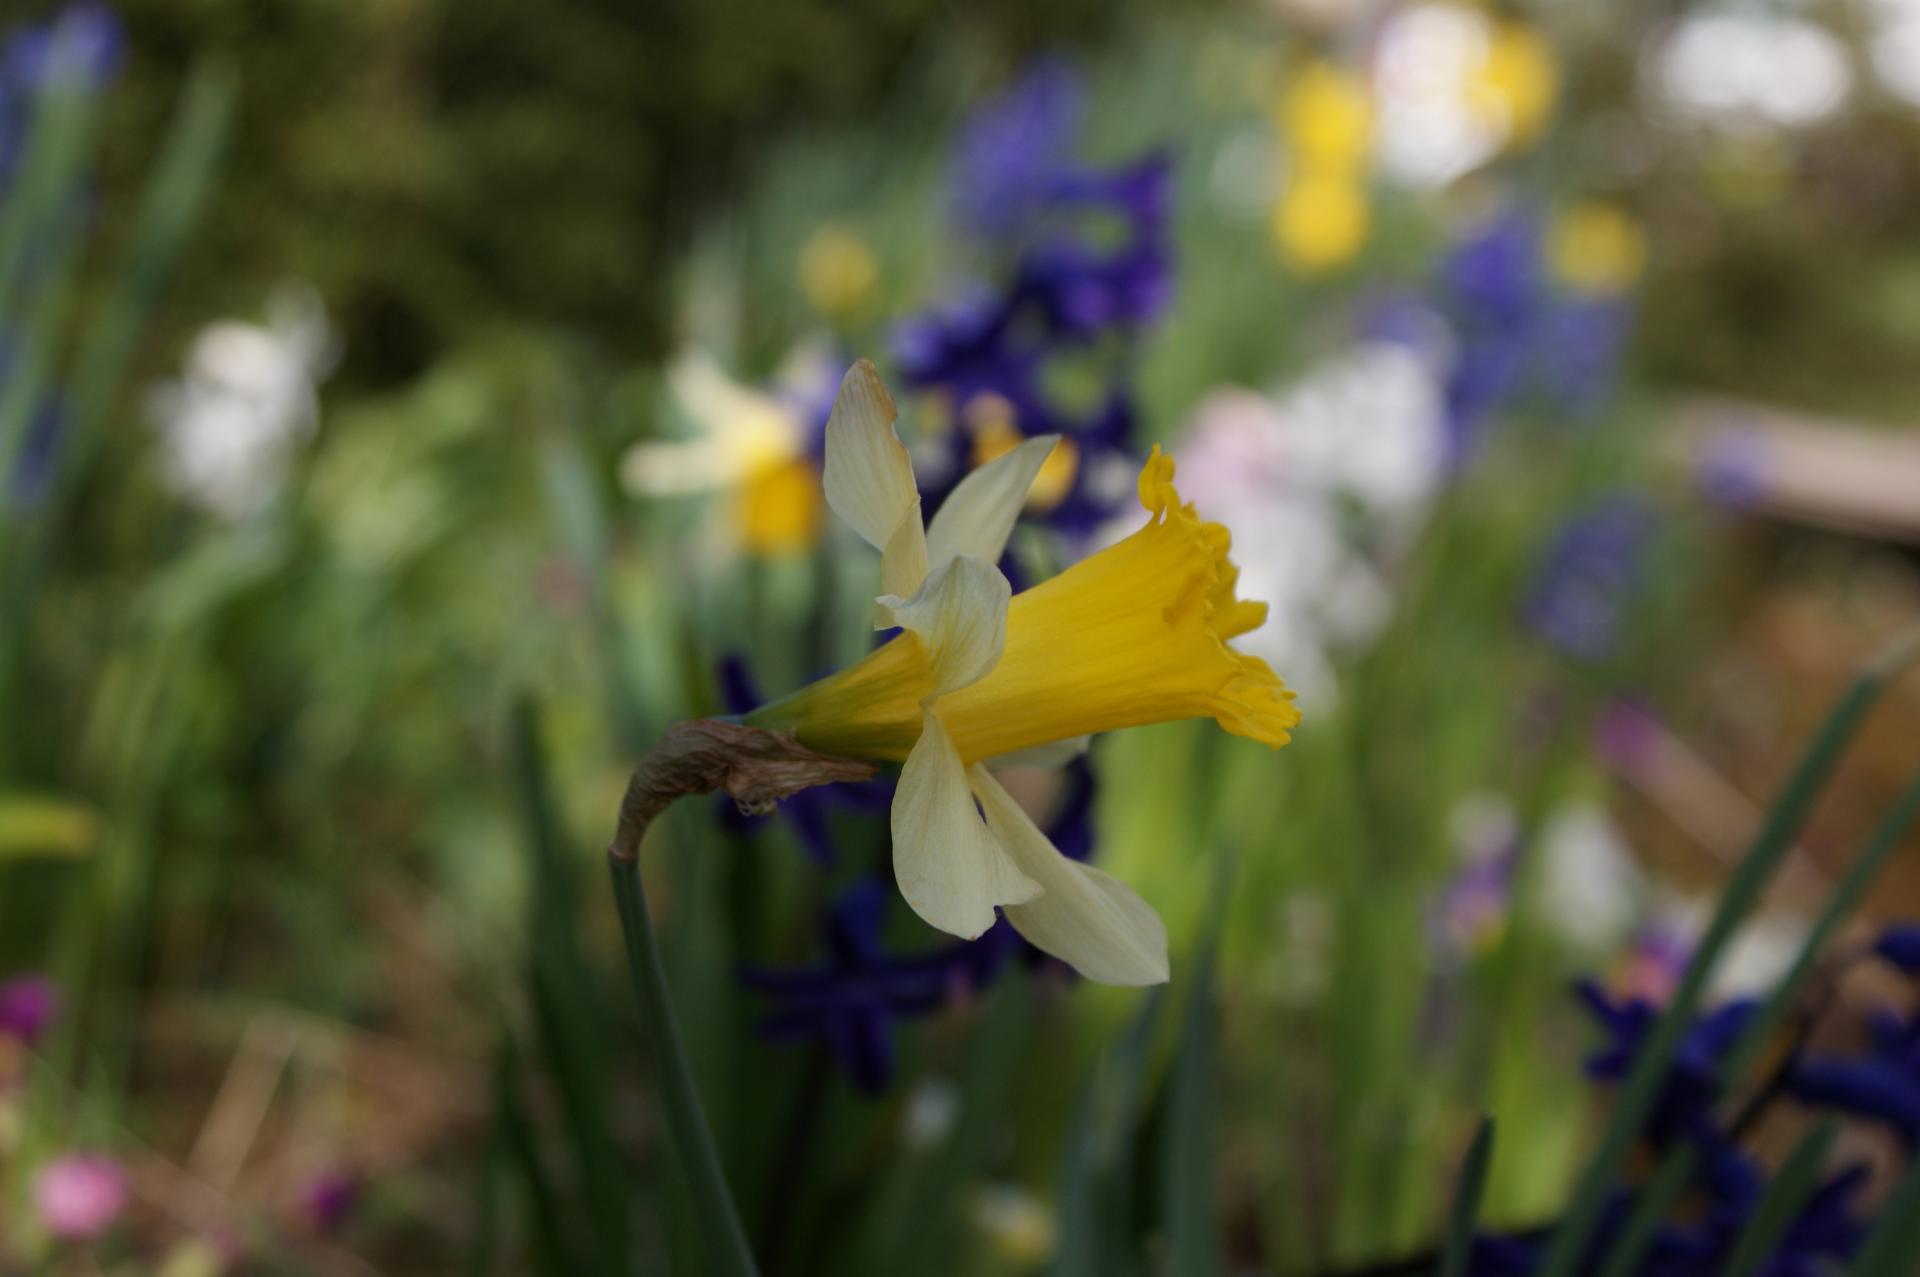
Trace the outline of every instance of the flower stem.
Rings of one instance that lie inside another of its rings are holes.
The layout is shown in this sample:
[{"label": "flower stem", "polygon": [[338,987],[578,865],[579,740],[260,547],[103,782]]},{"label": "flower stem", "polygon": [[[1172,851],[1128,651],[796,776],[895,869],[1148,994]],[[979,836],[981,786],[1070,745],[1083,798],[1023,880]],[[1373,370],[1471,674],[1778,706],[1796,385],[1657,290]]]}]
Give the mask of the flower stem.
[{"label": "flower stem", "polygon": [[763,808],[802,789],[827,782],[870,779],[874,769],[870,764],[818,754],[777,733],[713,719],[676,724],[641,761],[629,783],[608,855],[613,892],[621,921],[630,975],[646,1029],[655,1043],[669,1128],[687,1175],[713,1272],[728,1277],[757,1277],[758,1272],[704,1112],[671,1001],[660,951],[647,906],[639,868],[639,851],[651,821],[679,797],[723,790],[747,808]]},{"label": "flower stem", "polygon": [[712,1272],[730,1277],[757,1277],[758,1273],[698,1093],[671,1002],[657,939],[649,916],[637,858],[608,857],[613,890],[621,921],[630,974],[645,1025],[655,1044],[668,1124],[689,1182]]}]

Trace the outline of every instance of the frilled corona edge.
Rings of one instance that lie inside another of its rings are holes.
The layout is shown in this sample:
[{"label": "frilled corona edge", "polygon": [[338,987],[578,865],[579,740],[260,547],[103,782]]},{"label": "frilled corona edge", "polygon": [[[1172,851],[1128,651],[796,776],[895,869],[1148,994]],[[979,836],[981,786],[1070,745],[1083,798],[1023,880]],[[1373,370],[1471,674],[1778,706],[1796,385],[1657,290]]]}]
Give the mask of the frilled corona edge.
[{"label": "frilled corona edge", "polygon": [[776,802],[802,790],[827,783],[869,780],[876,770],[871,763],[826,755],[807,748],[787,734],[720,720],[698,719],[674,724],[636,767],[623,798],[616,832],[607,854],[617,862],[635,859],[649,823],[678,797],[725,791],[745,810],[766,810]]}]

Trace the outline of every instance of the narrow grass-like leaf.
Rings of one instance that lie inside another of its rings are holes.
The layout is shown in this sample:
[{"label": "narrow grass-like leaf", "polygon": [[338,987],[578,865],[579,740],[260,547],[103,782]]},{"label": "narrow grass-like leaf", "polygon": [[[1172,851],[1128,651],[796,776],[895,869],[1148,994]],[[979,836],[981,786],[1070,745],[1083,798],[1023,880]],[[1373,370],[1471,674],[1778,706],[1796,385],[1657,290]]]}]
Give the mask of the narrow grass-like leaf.
[{"label": "narrow grass-like leaf", "polygon": [[1797,1144],[1772,1179],[1740,1235],[1720,1277],[1755,1277],[1817,1188],[1820,1176],[1828,1160],[1840,1126],[1837,1119],[1829,1117],[1806,1134]]},{"label": "narrow grass-like leaf", "polygon": [[31,127],[24,141],[23,158],[0,203],[0,315],[12,313],[14,290],[43,245],[40,238],[63,214],[71,216],[73,210],[66,207],[74,195],[88,153],[96,105],[91,87],[72,74],[49,74],[43,81],[30,108]]},{"label": "narrow grass-like leaf", "polygon": [[949,1253],[959,1242],[960,1207],[969,1185],[977,1181],[998,1139],[1002,1136],[1031,1028],[1033,997],[1030,980],[1017,967],[1003,974],[994,990],[992,1003],[970,1046],[963,1076],[958,1114],[952,1129],[935,1154],[903,1176],[873,1213],[870,1231],[856,1249],[860,1259],[846,1271],[891,1274],[909,1270],[926,1256]]},{"label": "narrow grass-like leaf", "polygon": [[1477,1229],[1494,1139],[1494,1120],[1490,1117],[1484,1117],[1463,1160],[1454,1197],[1439,1277],[1466,1277],[1473,1238]]},{"label": "narrow grass-like leaf", "polygon": [[1630,1277],[1637,1272],[1662,1223],[1671,1213],[1693,1178],[1698,1166],[1698,1152],[1692,1144],[1683,1144],[1670,1149],[1660,1162],[1652,1177],[1641,1189],[1622,1229],[1605,1254],[1598,1277]]},{"label": "narrow grass-like leaf", "polygon": [[1868,1237],[1849,1272],[1849,1277],[1910,1277],[1920,1269],[1920,1160],[1916,1160],[1903,1175],[1892,1192],[1882,1204],[1878,1222]]},{"label": "narrow grass-like leaf", "polygon": [[537,728],[531,710],[523,704],[514,710],[513,729],[516,782],[533,865],[532,948],[533,999],[540,1027],[544,1055],[553,1072],[574,1158],[577,1185],[591,1224],[596,1273],[619,1274],[629,1267],[627,1171],[614,1142],[607,1090],[605,1047],[600,1034],[592,973],[577,944],[576,909],[563,855],[565,842],[555,820]]},{"label": "narrow grass-like leaf", "polygon": [[1219,1031],[1216,998],[1216,964],[1235,857],[1225,853],[1215,856],[1213,884],[1202,934],[1205,938],[1192,959],[1194,969],[1170,1080],[1161,1166],[1161,1204],[1171,1272],[1202,1277],[1225,1271],[1225,1247],[1221,1232],[1214,1172],[1215,1113],[1218,1094]]},{"label": "narrow grass-like leaf", "polygon": [[1722,895],[1720,903],[1669,1004],[1640,1049],[1614,1106],[1612,1119],[1577,1186],[1562,1221],[1548,1242],[1539,1277],[1572,1277],[1588,1246],[1608,1196],[1617,1180],[1704,993],[1706,982],[1720,955],[1781,864],[1809,810],[1865,716],[1893,678],[1920,654],[1920,629],[1897,639],[1853,681],[1804,755]]},{"label": "narrow grass-like leaf", "polygon": [[1150,988],[1126,1034],[1095,1065],[1076,1109],[1063,1165],[1060,1198],[1062,1240],[1052,1271],[1055,1277],[1107,1277],[1133,1267],[1138,1250],[1127,1242],[1133,1225],[1129,1157],[1139,1125],[1146,1070],[1164,1002],[1165,985]]},{"label": "narrow grass-like leaf", "polygon": [[667,1123],[691,1192],[711,1272],[727,1277],[756,1277],[757,1269],[704,1112],[673,1009],[657,938],[648,911],[637,860],[609,859],[612,887],[622,926],[630,977],[646,1031],[653,1043]]},{"label": "narrow grass-like leaf", "polygon": [[496,1118],[499,1123],[508,1160],[519,1175],[543,1272],[550,1277],[569,1277],[587,1271],[568,1245],[561,1207],[542,1160],[535,1132],[518,1094],[518,1057],[509,1044],[502,1052],[495,1073]]},{"label": "narrow grass-like leaf", "polygon": [[1171,1271],[1202,1277],[1224,1271],[1224,1246],[1220,1230],[1213,1164],[1213,1142],[1218,1056],[1213,945],[1194,959],[1195,970],[1172,1074],[1167,1130],[1163,1150],[1162,1201]]},{"label": "narrow grass-like leaf", "polygon": [[1903,844],[1920,813],[1920,778],[1916,778],[1897,798],[1870,837],[1867,844],[1833,892],[1805,938],[1794,962],[1744,1029],[1726,1058],[1725,1076],[1734,1080],[1745,1076],[1776,1032],[1782,1027],[1828,940],[1866,895],[1885,863]]}]

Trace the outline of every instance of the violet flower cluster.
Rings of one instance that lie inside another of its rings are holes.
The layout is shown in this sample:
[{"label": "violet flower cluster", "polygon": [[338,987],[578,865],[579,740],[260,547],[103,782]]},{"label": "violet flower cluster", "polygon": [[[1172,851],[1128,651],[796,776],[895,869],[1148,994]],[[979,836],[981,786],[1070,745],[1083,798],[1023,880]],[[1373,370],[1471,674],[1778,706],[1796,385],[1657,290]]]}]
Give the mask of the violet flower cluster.
[{"label": "violet flower cluster", "polygon": [[1557,285],[1549,276],[1541,217],[1526,208],[1511,207],[1475,226],[1443,261],[1433,288],[1433,304],[1446,322],[1454,347],[1446,393],[1451,448],[1455,463],[1463,463],[1475,454],[1486,425],[1500,411],[1528,399],[1539,402],[1558,418],[1577,418],[1592,413],[1614,383],[1632,317],[1630,298],[1616,293],[1583,293]]},{"label": "violet flower cluster", "polygon": [[[1085,537],[1129,500],[1139,460],[1131,452],[1136,410],[1129,364],[1140,337],[1164,312],[1172,295],[1172,174],[1170,156],[1158,152],[1108,170],[1077,165],[1071,158],[1081,102],[1079,84],[1064,66],[1043,62],[973,118],[957,144],[951,178],[958,227],[1007,263],[998,282],[978,285],[900,325],[894,335],[893,360],[905,385],[942,396],[954,411],[954,424],[917,463],[929,515],[975,463],[1027,437],[1062,434],[1072,474],[1035,517],[1066,534]],[[1070,396],[1062,390],[1063,373],[1091,362],[1096,391]]]},{"label": "violet flower cluster", "polygon": [[[1744,1137],[1759,1120],[1790,1104],[1808,1120],[1829,1113],[1881,1126],[1891,1133],[1904,1159],[1911,1160],[1920,1130],[1920,1012],[1911,1008],[1920,991],[1920,925],[1889,928],[1857,961],[1876,960],[1903,974],[1912,987],[1906,1009],[1873,1011],[1864,1018],[1865,1049],[1840,1053],[1811,1049],[1801,1032],[1732,1119],[1723,1116],[1737,1080],[1726,1076],[1727,1056],[1761,1005],[1754,999],[1737,999],[1707,1010],[1690,1023],[1641,1134],[1656,1160],[1683,1146],[1693,1149],[1696,1169],[1681,1208],[1659,1225],[1632,1277],[1669,1277],[1721,1271],[1766,1193],[1774,1171],[1750,1150]],[[1878,1221],[1869,1165],[1859,1162],[1828,1167],[1758,1270],[1767,1277],[1811,1277],[1843,1270]],[[1616,997],[1589,981],[1577,993],[1602,1030],[1603,1043],[1587,1062],[1590,1076],[1617,1084],[1628,1075],[1660,1016],[1660,1007],[1644,997]],[[1534,1277],[1543,1254],[1542,1233],[1481,1235],[1473,1248],[1472,1277]],[[1639,1201],[1636,1189],[1622,1186],[1611,1199],[1580,1273],[1596,1272]]]}]

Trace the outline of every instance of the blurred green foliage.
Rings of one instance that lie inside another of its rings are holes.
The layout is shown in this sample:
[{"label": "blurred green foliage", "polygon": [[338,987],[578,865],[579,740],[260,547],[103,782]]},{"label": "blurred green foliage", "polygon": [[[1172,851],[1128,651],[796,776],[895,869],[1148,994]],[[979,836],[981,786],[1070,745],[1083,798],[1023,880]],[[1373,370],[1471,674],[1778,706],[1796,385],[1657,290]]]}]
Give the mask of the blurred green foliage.
[{"label": "blurred green foliage", "polygon": [[1035,7],[1002,0],[955,9],[932,0],[798,0],[794,3],[463,0],[303,0],[266,6],[239,0],[125,0],[133,60],[114,104],[110,174],[138,169],[142,122],[172,96],[192,52],[221,56],[242,70],[241,105],[230,174],[183,269],[189,284],[175,295],[175,320],[251,306],[264,279],[303,278],[317,285],[353,339],[342,378],[348,384],[393,384],[419,374],[448,345],[506,322],[555,322],[626,358],[658,353],[668,345],[676,264],[699,226],[716,215],[782,137],[862,119],[899,103],[914,81],[949,75],[957,62],[1004,69],[1033,51],[1099,38],[1150,6],[1077,0]]}]

